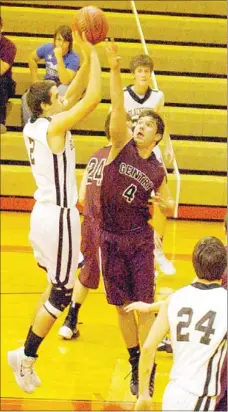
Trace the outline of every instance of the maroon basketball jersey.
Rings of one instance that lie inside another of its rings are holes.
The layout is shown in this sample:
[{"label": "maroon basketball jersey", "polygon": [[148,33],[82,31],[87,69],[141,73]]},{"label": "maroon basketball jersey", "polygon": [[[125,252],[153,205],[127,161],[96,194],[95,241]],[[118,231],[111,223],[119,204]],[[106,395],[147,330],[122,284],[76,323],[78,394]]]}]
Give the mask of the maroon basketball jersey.
[{"label": "maroon basketball jersey", "polygon": [[92,217],[95,219],[100,219],[100,192],[103,174],[104,167],[111,148],[111,146],[105,146],[94,154],[90,159],[87,166],[86,192],[83,210],[83,215],[86,216]]},{"label": "maroon basketball jersey", "polygon": [[116,233],[135,230],[146,225],[151,216],[148,207],[148,202],[153,191],[156,192],[165,177],[165,172],[162,164],[158,161],[153,152],[148,159],[144,159],[139,156],[137,148],[132,138],[121,151],[112,163],[106,165],[104,169],[101,193],[101,209],[102,225],[103,229]]}]

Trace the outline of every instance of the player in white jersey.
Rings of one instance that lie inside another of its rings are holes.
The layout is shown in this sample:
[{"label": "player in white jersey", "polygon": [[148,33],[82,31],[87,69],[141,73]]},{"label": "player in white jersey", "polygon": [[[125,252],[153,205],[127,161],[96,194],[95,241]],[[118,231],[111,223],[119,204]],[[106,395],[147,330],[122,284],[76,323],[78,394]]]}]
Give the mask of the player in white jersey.
[{"label": "player in white jersey", "polygon": [[[151,74],[154,67],[153,62],[150,56],[144,54],[138,55],[133,58],[130,63],[130,69],[133,76],[134,83],[124,88],[124,102],[125,110],[132,116],[133,126],[135,125],[141,112],[146,109],[152,109],[159,113],[161,113],[164,106],[164,94],[161,90],[157,90],[150,87],[151,81]],[[172,263],[165,256],[162,249],[162,240],[164,235],[165,229],[166,218],[160,214],[157,207],[155,207],[155,216],[154,220],[155,224],[155,230],[159,233],[161,240],[155,248],[155,260],[161,271],[162,272],[168,275],[173,275],[176,271]],[[164,154],[167,161],[171,161],[173,157],[173,152],[171,140],[166,128],[164,135],[165,149]],[[161,151],[158,144],[154,149],[154,152],[158,160],[163,161]],[[160,242],[160,248],[158,246]]]},{"label": "player in white jersey", "polygon": [[[74,145],[69,130],[95,108],[101,99],[101,74],[100,65],[95,47],[89,43],[83,34],[83,41],[78,34],[74,33],[74,37],[81,49],[84,57],[82,66],[66,92],[64,98],[60,97],[55,82],[49,80],[37,82],[29,88],[27,100],[33,115],[24,128],[23,134],[37,188],[34,196],[36,201],[31,215],[30,230],[30,239],[38,265],[46,270],[50,284],[45,292],[27,336],[24,346],[8,353],[8,361],[14,372],[17,383],[24,392],[32,393],[36,386],[40,386],[41,382],[34,370],[34,363],[37,357],[37,350],[58,317],[70,302],[72,293],[79,256],[80,244],[80,222],[79,213],[75,206],[77,201],[77,193],[75,177],[75,156]],[[78,101],[87,84],[87,89],[82,99]]]},{"label": "player in white jersey", "polygon": [[220,283],[227,264],[227,256],[225,247],[220,240],[214,237],[205,237],[196,244],[193,253],[193,264],[197,276],[194,282],[190,285],[180,289],[171,295],[162,305],[141,352],[139,367],[139,397],[134,410],[148,410],[151,405],[151,399],[149,395],[149,380],[151,371],[153,367],[155,354],[157,346],[166,333],[170,330],[174,357],[173,365],[170,375],[170,381],[165,390],[163,401],[162,410],[188,411],[198,411],[202,410],[209,411],[214,410],[217,397],[221,391],[220,378],[223,361],[227,350],[227,293]]}]

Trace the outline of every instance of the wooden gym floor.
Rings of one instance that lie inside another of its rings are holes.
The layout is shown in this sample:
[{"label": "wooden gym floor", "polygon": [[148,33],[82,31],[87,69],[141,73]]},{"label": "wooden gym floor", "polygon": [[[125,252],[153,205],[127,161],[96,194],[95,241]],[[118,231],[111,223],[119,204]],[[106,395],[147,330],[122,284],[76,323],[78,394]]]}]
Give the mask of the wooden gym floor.
[{"label": "wooden gym floor", "polygon": [[[13,374],[7,363],[7,351],[22,346],[39,297],[46,285],[45,273],[37,267],[28,241],[29,221],[30,214],[26,213],[1,212],[1,270],[1,402],[1,410],[133,410],[135,398],[130,394],[129,387],[130,376],[126,377],[130,371],[127,354],[117,324],[115,309],[107,304],[102,285],[95,291],[90,292],[87,299],[80,312],[80,328],[81,336],[75,341],[65,341],[58,337],[58,330],[64,317],[58,319],[46,340],[42,344],[39,351],[39,358],[36,365],[36,369],[42,381],[42,387],[37,389],[32,395],[24,394],[16,384]],[[173,260],[177,270],[176,275],[170,277],[159,274],[157,281],[157,298],[164,297],[174,290],[187,284],[193,279],[194,274],[191,262],[191,253],[196,242],[202,237],[208,235],[214,235],[225,241],[222,223],[195,222],[183,221],[168,221],[164,245],[167,256]],[[158,367],[155,386],[154,403],[154,410],[160,410],[163,391],[168,379],[168,375],[172,361],[172,355],[165,353],[158,353],[157,358]]]}]

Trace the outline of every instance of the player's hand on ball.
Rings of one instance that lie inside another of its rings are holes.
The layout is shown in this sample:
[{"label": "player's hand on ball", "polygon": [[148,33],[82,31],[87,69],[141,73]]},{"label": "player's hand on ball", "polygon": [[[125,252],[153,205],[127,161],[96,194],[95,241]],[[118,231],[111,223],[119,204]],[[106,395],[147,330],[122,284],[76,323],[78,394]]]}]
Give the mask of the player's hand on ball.
[{"label": "player's hand on ball", "polygon": [[119,62],[121,58],[122,57],[118,56],[118,48],[116,43],[115,43],[113,38],[112,37],[110,42],[107,38],[105,41],[105,48],[106,54],[109,64],[110,68],[113,69],[117,68],[119,66]]},{"label": "player's hand on ball", "polygon": [[63,55],[62,48],[60,47],[55,47],[54,49],[54,53],[57,60],[63,57]]},{"label": "player's hand on ball", "polygon": [[80,35],[78,31],[73,31],[72,33],[74,45],[79,46],[81,50],[84,55],[85,58],[85,56],[89,57],[94,47],[91,43],[87,40],[85,32],[82,32],[82,36]]},{"label": "player's hand on ball", "polygon": [[148,397],[139,396],[135,405],[134,411],[148,411],[152,410],[152,399],[149,395]]},{"label": "player's hand on ball", "polygon": [[144,302],[138,301],[139,302],[134,302],[128,305],[124,308],[125,312],[127,313],[134,310],[146,313],[151,311],[151,304],[148,304]]}]

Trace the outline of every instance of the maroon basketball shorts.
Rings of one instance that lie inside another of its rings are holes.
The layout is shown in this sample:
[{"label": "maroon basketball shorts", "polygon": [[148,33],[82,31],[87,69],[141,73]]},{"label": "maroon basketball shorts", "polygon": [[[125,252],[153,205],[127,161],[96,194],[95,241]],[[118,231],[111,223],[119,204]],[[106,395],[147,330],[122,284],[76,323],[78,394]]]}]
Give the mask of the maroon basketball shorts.
[{"label": "maroon basketball shorts", "polygon": [[100,231],[98,223],[95,219],[89,217],[85,217],[81,227],[81,251],[83,255],[84,259],[84,265],[81,270],[79,275],[79,279],[83,286],[93,289],[97,289],[99,284],[100,276],[100,260],[99,256],[100,236]]},{"label": "maroon basketball shorts", "polygon": [[152,303],[154,298],[154,241],[153,230],[149,225],[144,228],[137,231],[128,232],[123,234],[116,234],[105,231],[101,231],[101,245],[102,267],[102,271],[108,303],[118,306],[124,305],[129,302],[138,301],[142,301],[148,303]]}]

